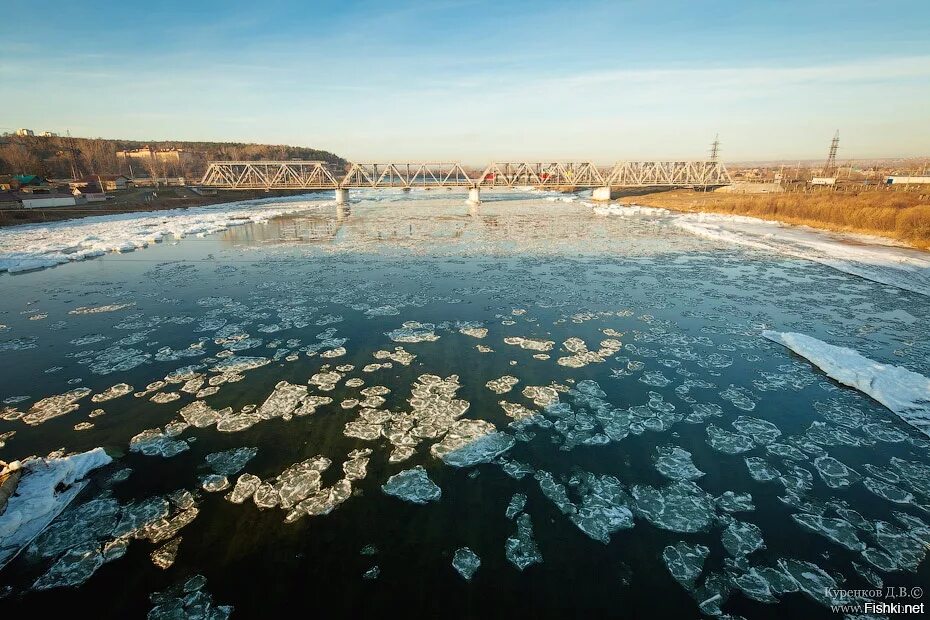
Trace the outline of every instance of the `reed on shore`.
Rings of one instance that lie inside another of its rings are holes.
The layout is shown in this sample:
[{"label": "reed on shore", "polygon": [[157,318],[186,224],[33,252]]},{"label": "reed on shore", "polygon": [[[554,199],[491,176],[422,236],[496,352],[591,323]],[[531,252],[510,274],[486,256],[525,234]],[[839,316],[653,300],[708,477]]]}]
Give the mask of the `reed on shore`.
[{"label": "reed on shore", "polygon": [[685,190],[647,194],[631,199],[637,204],[691,212],[709,212],[753,217],[832,230],[862,233],[883,236],[923,249],[930,249],[930,187],[926,193],[883,190],[836,192],[828,191],[804,193],[764,194],[741,194],[716,192],[702,193]]}]

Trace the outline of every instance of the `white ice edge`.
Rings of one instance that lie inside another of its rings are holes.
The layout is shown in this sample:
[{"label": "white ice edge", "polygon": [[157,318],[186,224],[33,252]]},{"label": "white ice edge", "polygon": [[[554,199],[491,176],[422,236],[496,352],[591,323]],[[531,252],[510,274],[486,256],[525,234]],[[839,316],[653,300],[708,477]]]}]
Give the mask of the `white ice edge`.
[{"label": "white ice edge", "polygon": [[899,366],[880,363],[865,357],[853,349],[835,346],[804,334],[766,330],[761,334],[766,338],[783,345],[809,361],[838,382],[861,391],[880,403],[899,416],[904,421],[930,437],[930,379],[920,374]]},{"label": "white ice edge", "polygon": [[910,248],[897,245],[879,237],[849,233],[838,234],[802,226],[796,226],[745,216],[734,216],[706,213],[675,215],[673,224],[695,235],[710,239],[813,261],[852,275],[919,294],[930,296],[930,254]]},{"label": "white ice edge", "polygon": [[[6,508],[0,518],[0,570],[46,528],[67,506],[87,483],[83,478],[91,471],[113,461],[101,447],[87,452],[59,458],[45,459],[31,459],[23,462],[22,476],[14,494],[10,497]],[[60,485],[64,487],[58,491]]]},{"label": "white ice edge", "polygon": [[259,223],[284,215],[332,204],[325,195],[260,199],[198,207],[124,213],[89,217],[46,224],[31,224],[0,229],[0,272],[20,273],[99,256],[112,252],[127,252],[146,247],[169,236],[178,238],[191,235],[205,235],[226,230],[230,227],[254,222]]}]

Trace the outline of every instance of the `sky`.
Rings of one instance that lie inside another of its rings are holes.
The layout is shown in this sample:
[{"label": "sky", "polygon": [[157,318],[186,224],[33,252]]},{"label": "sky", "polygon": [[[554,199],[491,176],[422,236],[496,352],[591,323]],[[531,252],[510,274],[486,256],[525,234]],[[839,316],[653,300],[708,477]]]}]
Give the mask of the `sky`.
[{"label": "sky", "polygon": [[22,127],[78,136],[152,140],[208,140],[302,145],[329,150],[353,161],[458,161],[476,166],[490,161],[555,159],[609,162],[625,159],[702,158],[718,133],[724,161],[824,159],[834,132],[840,130],[840,159],[930,156],[930,2],[706,1],[460,1],[200,0],[183,2],[118,0],[39,1],[4,0],[0,28],[0,133]]}]

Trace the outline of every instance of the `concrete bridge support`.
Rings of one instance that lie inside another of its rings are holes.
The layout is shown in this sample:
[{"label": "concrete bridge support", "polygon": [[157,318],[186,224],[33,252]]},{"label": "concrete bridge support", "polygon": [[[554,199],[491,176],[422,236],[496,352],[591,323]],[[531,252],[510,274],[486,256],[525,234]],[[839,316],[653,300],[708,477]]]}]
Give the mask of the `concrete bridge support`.
[{"label": "concrete bridge support", "polygon": [[346,188],[336,188],[335,191],[335,200],[337,205],[344,205],[348,202],[349,190]]},{"label": "concrete bridge support", "polygon": [[607,201],[611,200],[612,196],[612,189],[608,186],[594,188],[592,195],[593,200],[598,201]]},{"label": "concrete bridge support", "polygon": [[468,204],[476,205],[481,203],[480,196],[480,188],[474,187],[469,189],[468,198],[467,200]]}]

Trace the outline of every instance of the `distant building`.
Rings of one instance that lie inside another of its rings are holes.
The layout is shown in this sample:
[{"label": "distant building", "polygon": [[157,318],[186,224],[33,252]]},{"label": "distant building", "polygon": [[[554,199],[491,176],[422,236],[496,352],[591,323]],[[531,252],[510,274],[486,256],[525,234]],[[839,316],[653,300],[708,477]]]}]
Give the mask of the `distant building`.
[{"label": "distant building", "polygon": [[103,202],[107,200],[107,196],[104,190],[96,183],[86,183],[79,187],[72,188],[72,195],[76,197],[83,197],[88,202]]},{"label": "distant building", "polygon": [[42,177],[35,175],[15,175],[14,180],[18,182],[20,187],[39,187],[48,185],[48,181]]},{"label": "distant building", "polygon": [[888,185],[921,184],[930,184],[930,176],[887,176],[884,182]]},{"label": "distant building", "polygon": [[836,184],[836,177],[813,177],[810,182],[811,185],[832,186]]},{"label": "distant building", "polygon": [[77,197],[67,194],[59,194],[43,193],[41,194],[21,194],[20,200],[24,208],[39,208],[69,206],[73,206],[86,201],[83,197]]},{"label": "distant building", "polygon": [[33,130],[24,128],[19,128],[21,129],[17,129],[16,134],[18,136],[33,136],[35,135]]},{"label": "distant building", "polygon": [[118,159],[131,163],[136,161],[140,162],[146,162],[157,161],[163,164],[169,164],[182,165],[195,162],[202,157],[201,153],[180,149],[173,148],[169,149],[156,149],[147,147],[137,149],[120,151],[116,153]]},{"label": "distant building", "polygon": [[40,134],[43,137],[58,137],[58,134],[54,132],[49,131],[45,131]]}]

